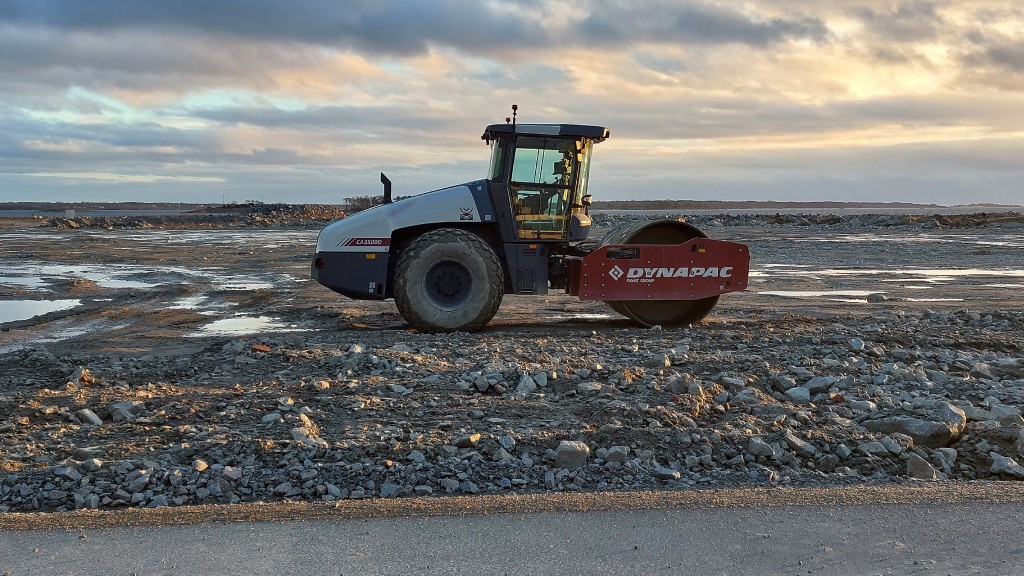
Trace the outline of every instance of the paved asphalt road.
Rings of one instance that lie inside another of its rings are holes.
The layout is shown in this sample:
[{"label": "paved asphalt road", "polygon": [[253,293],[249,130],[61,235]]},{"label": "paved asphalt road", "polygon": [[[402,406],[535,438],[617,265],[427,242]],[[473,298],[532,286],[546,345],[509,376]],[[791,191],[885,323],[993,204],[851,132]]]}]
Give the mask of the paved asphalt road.
[{"label": "paved asphalt road", "polygon": [[[846,504],[825,492],[801,499],[811,502],[783,505],[746,502],[743,493],[719,495],[732,503],[661,508],[571,511],[571,501],[544,512],[482,514],[470,510],[448,511],[436,516],[357,515],[362,517],[321,517],[304,520],[253,521],[204,524],[125,525],[127,516],[112,516],[99,523],[74,521],[62,527],[12,531],[12,514],[0,526],[0,570],[15,576],[25,574],[329,574],[360,575],[393,574],[541,575],[724,574],[833,574],[1024,575],[1024,501],[999,496],[944,502],[912,497],[898,504],[890,491],[885,504]],[[172,509],[159,522],[175,522]],[[580,494],[581,502],[603,496]],[[466,500],[450,499],[458,507]]]}]

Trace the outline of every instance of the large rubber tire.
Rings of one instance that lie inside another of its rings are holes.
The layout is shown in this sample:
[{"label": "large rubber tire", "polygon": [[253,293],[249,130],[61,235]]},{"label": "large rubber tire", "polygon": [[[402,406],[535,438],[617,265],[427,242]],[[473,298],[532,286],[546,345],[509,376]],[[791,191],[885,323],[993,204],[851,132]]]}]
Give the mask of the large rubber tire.
[{"label": "large rubber tire", "polygon": [[430,332],[439,332],[480,329],[489,322],[499,308],[504,291],[503,272],[498,256],[490,246],[477,235],[461,229],[445,228],[427,232],[415,239],[402,253],[396,265],[394,277],[394,295],[397,307],[404,319],[417,328]]},{"label": "large rubber tire", "polygon": [[[649,327],[659,325],[667,327],[697,324],[707,316],[718,302],[719,296],[715,296],[691,301],[684,300],[676,301],[605,301],[613,310],[641,325]],[[614,244],[680,244],[694,238],[707,238],[702,231],[688,224],[676,221],[664,220],[662,221],[630,223],[618,226],[609,231],[600,241],[599,246]]]}]

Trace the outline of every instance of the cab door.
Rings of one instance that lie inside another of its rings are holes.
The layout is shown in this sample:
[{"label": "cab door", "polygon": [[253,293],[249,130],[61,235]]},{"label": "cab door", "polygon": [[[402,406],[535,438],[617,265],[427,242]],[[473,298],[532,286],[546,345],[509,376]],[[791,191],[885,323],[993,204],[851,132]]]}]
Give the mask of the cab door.
[{"label": "cab door", "polygon": [[538,136],[517,136],[515,144],[508,186],[517,237],[521,240],[567,240],[569,216],[576,201],[579,166],[578,153],[580,141],[575,138],[557,138]]}]

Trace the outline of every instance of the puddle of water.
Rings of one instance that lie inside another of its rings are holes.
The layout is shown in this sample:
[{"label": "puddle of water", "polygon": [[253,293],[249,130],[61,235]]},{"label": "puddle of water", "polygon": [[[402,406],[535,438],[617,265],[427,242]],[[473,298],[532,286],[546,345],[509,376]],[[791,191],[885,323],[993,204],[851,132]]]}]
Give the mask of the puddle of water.
[{"label": "puddle of water", "polygon": [[914,302],[962,302],[965,300],[962,298],[911,298],[903,298],[902,300]]},{"label": "puddle of water", "polygon": [[58,342],[78,337],[116,330],[127,327],[130,323],[111,323],[105,320],[91,320],[83,323],[68,325],[65,321],[65,327],[37,336],[11,343],[0,347],[0,354],[31,348],[34,344]]},{"label": "puddle of water", "polygon": [[548,317],[552,319],[570,321],[575,320],[607,320],[618,319],[623,318],[617,314],[597,313],[572,313],[574,314],[558,315]]},{"label": "puddle of water", "polygon": [[76,299],[66,299],[62,300],[0,300],[0,323],[22,321],[53,312],[68,310],[81,305],[81,301]]},{"label": "puddle of water", "polygon": [[152,288],[157,286],[160,284],[151,283],[129,280],[125,280],[113,278],[106,278],[108,279],[95,280],[100,287],[116,289],[143,289]]},{"label": "puddle of water", "polygon": [[31,289],[41,289],[47,287],[48,283],[38,278],[17,276],[0,276],[0,285],[10,286],[14,286]]},{"label": "puddle of water", "polygon": [[175,303],[168,307],[169,309],[184,310],[198,310],[203,304],[209,300],[207,296],[203,295],[196,296],[186,297],[178,299]]},{"label": "puddle of water", "polygon": [[[884,292],[859,290],[825,290],[823,291],[762,291],[757,293],[761,295],[791,298],[825,298],[831,301],[864,304],[868,295],[875,294],[884,294]],[[892,301],[925,302],[963,302],[963,298],[930,298],[896,297]]]},{"label": "puddle of water", "polygon": [[147,289],[168,284],[190,284],[196,279],[213,282],[218,290],[237,291],[247,291],[271,289],[278,285],[296,283],[297,279],[291,275],[275,273],[262,276],[224,274],[220,269],[211,269],[164,266],[159,268],[131,265],[110,265],[48,264],[20,264],[16,266],[5,266],[1,267],[0,285],[11,284],[37,289],[45,289],[48,284],[43,278],[78,278],[93,281],[100,287],[111,289]]},{"label": "puddle of water", "polygon": [[112,331],[127,327],[131,324],[129,323],[111,323],[105,320],[91,320],[80,325],[69,327],[36,339],[35,341],[44,343],[49,342],[56,342],[94,333]]},{"label": "puddle of water", "polygon": [[160,283],[146,282],[126,278],[124,277],[139,274],[140,269],[126,266],[98,265],[35,264],[34,264],[23,264],[16,267],[6,265],[5,270],[7,274],[3,278],[19,284],[39,288],[44,288],[48,285],[41,279],[46,277],[79,278],[95,282],[99,287],[115,289],[144,289],[156,287]]},{"label": "puddle of water", "polygon": [[259,281],[253,281],[227,282],[218,284],[218,288],[222,290],[235,291],[247,291],[273,288],[274,286],[271,282]]},{"label": "puddle of water", "polygon": [[872,243],[879,242],[904,244],[909,243],[925,244],[930,243],[950,243],[1000,247],[1024,247],[1024,242],[1019,234],[991,234],[991,233],[972,235],[938,234],[864,233],[866,234],[839,234],[821,237],[801,238],[792,238],[792,242],[839,243]]},{"label": "puddle of water", "polygon": [[865,298],[871,294],[882,293],[876,291],[854,290],[826,290],[824,291],[764,291],[757,293],[763,295],[795,298],[840,297],[858,297]]},{"label": "puddle of water", "polygon": [[[907,284],[914,283],[937,284],[941,284],[953,281],[954,277],[940,276],[925,278],[889,278],[881,279],[881,282]],[[927,288],[927,286],[917,286],[914,288]]]},{"label": "puddle of water", "polygon": [[198,295],[180,298],[167,308],[169,309],[198,311],[200,315],[217,315],[221,314],[227,309],[237,304],[230,302],[220,302],[213,300],[205,294]]},{"label": "puddle of water", "polygon": [[[854,268],[810,270],[800,267],[789,265],[777,265],[771,266],[765,265],[760,268],[774,268],[769,272],[751,272],[750,276],[811,276],[815,277],[830,276],[836,277],[853,276],[896,276],[901,278],[883,281],[909,281],[932,282],[952,281],[957,278],[980,277],[1001,277],[1024,278],[1024,269],[914,269],[910,268],[890,269],[858,269]],[[908,276],[917,278],[903,278]]]},{"label": "puddle of water", "polygon": [[259,332],[306,331],[308,330],[286,325],[277,319],[265,316],[254,317],[246,316],[217,320],[202,327],[196,332],[188,335],[192,337],[211,336],[237,336],[251,334]]},{"label": "puddle of water", "polygon": [[[101,237],[135,240],[142,243],[149,242],[164,244],[209,244],[236,246],[249,246],[263,248],[270,248],[294,245],[309,246],[315,243],[319,230],[284,231],[278,230],[178,230],[174,231],[160,230],[151,230],[144,233],[131,233],[98,231],[93,233]],[[270,243],[265,247],[264,243]]]}]

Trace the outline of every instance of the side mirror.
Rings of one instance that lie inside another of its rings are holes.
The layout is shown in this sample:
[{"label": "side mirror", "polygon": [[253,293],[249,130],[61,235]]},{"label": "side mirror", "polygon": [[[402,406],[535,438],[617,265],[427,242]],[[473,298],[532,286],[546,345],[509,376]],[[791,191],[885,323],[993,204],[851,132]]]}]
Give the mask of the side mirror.
[{"label": "side mirror", "polygon": [[592,205],[592,195],[587,194],[582,197],[581,202],[583,206],[588,207]]}]

